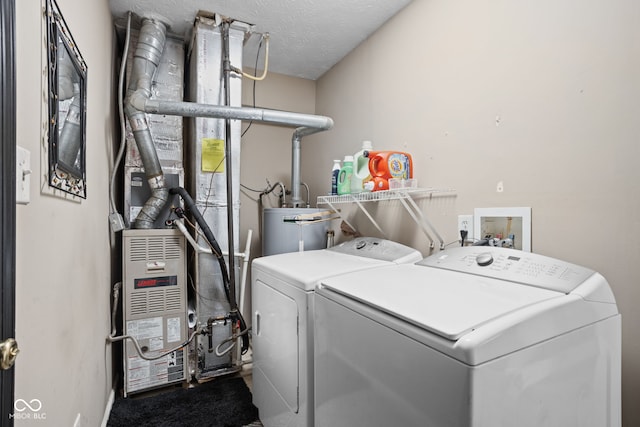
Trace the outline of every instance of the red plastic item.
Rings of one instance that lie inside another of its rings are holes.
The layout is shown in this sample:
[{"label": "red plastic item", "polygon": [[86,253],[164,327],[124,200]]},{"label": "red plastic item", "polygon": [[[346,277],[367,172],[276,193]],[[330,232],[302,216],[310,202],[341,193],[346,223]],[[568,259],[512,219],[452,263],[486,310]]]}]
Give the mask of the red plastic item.
[{"label": "red plastic item", "polygon": [[389,185],[388,180],[392,178],[403,179],[409,179],[413,178],[413,167],[411,155],[405,152],[393,151],[368,151],[369,163],[369,168],[374,184],[373,191],[389,190]]}]

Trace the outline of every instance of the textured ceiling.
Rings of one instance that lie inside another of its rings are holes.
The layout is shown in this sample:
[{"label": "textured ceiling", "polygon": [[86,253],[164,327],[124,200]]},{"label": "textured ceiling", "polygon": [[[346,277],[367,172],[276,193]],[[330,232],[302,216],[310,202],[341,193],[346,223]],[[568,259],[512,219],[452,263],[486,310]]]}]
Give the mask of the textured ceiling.
[{"label": "textured ceiling", "polygon": [[[254,25],[255,33],[270,33],[269,71],[314,80],[320,77],[412,0],[110,0],[110,8],[116,22],[125,17],[128,11],[139,17],[159,18],[169,26],[169,31],[181,37],[188,37],[195,17],[199,11],[219,14]],[[254,67],[259,37],[254,35],[245,46],[244,66]],[[259,70],[263,60],[261,55]]]}]

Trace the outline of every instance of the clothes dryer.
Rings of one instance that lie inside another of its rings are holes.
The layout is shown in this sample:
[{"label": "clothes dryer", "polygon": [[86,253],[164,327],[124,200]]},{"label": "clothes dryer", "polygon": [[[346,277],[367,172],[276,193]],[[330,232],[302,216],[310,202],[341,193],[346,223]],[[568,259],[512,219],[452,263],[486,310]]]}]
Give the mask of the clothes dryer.
[{"label": "clothes dryer", "polygon": [[314,287],[324,278],[351,272],[367,272],[383,266],[407,262],[412,263],[422,259],[420,252],[395,242],[374,238],[358,238],[328,249],[280,254],[255,259],[252,263],[252,338],[253,360],[252,383],[253,402],[258,409],[261,421],[266,427],[279,426],[292,426],[313,427],[313,351]]},{"label": "clothes dryer", "polygon": [[349,426],[492,427],[508,426],[531,427],[619,427],[621,423],[621,321],[612,291],[603,276],[586,268],[536,254],[501,248],[462,247],[440,252],[416,264],[388,266],[365,272],[346,274],[322,280],[315,291],[315,427]]}]

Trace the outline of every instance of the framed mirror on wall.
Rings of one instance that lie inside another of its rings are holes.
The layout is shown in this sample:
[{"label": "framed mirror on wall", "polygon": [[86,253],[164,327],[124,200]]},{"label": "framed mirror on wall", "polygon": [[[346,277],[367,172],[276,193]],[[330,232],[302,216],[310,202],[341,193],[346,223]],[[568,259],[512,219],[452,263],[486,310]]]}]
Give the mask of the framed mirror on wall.
[{"label": "framed mirror on wall", "polygon": [[87,66],[55,1],[56,0],[46,0],[47,60],[48,78],[48,182],[50,186],[79,197],[86,198],[86,104],[87,82]]}]

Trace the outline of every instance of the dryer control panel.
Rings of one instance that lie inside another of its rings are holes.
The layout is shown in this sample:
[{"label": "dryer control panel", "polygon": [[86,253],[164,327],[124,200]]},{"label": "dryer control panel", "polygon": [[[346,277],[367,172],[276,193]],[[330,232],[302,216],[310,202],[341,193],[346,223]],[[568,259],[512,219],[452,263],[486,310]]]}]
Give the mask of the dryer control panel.
[{"label": "dryer control panel", "polygon": [[327,249],[345,254],[374,259],[398,263],[414,263],[419,261],[423,258],[420,252],[408,246],[389,240],[372,237],[361,237],[351,240]]},{"label": "dryer control panel", "polygon": [[445,269],[516,282],[523,284],[566,293],[570,292],[595,273],[593,270],[563,261],[537,254],[512,249],[493,247],[468,246],[449,249],[435,254],[420,261],[418,265]]}]

